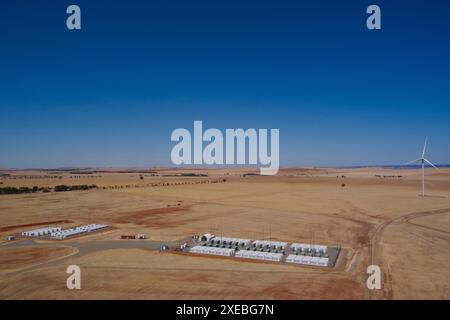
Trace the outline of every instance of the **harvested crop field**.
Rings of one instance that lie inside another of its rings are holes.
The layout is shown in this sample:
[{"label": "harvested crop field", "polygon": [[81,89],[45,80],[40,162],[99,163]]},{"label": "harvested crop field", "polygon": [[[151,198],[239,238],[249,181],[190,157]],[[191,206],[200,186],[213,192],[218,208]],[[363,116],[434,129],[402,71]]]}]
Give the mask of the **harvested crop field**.
[{"label": "harvested crop field", "polygon": [[[4,299],[34,298],[39,299],[73,298],[94,299],[321,299],[428,299],[433,298],[450,299],[450,169],[430,173],[428,179],[429,197],[420,198],[420,170],[370,168],[354,169],[297,169],[291,168],[274,177],[244,176],[242,170],[208,170],[207,176],[181,176],[178,170],[160,172],[158,176],[144,176],[143,181],[137,173],[108,173],[96,178],[83,178],[103,187],[93,190],[12,195],[2,195],[0,204],[1,232],[0,257],[4,271],[0,275],[0,297]],[[158,252],[158,242],[170,243],[208,232],[231,237],[320,244],[341,246],[343,250],[335,268],[326,269],[308,266],[296,266],[252,262],[235,259]],[[101,223],[111,225],[113,229],[58,242],[79,252],[66,258],[52,259],[67,252],[40,253],[34,249],[54,245],[56,241],[44,240],[7,242],[3,240],[8,234],[25,230],[34,225],[51,223],[56,225],[69,226],[88,223]],[[82,268],[82,290],[74,292],[66,289],[66,267],[75,263]],[[366,289],[366,268],[371,264],[380,265],[382,272],[382,290],[373,292]],[[122,234],[147,234],[148,240],[124,240],[117,245]],[[2,179],[5,185],[18,183],[16,179]],[[50,181],[36,179],[32,183],[40,186]],[[119,184],[136,186],[119,188]],[[26,272],[16,271],[26,266]]]}]

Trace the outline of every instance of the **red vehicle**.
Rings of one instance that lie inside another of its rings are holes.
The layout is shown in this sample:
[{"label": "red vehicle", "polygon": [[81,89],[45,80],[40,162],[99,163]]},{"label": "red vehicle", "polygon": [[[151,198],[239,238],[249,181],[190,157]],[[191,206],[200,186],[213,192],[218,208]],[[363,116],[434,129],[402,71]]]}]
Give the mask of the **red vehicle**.
[{"label": "red vehicle", "polygon": [[136,236],[134,235],[123,235],[122,234],[121,239],[136,239]]}]

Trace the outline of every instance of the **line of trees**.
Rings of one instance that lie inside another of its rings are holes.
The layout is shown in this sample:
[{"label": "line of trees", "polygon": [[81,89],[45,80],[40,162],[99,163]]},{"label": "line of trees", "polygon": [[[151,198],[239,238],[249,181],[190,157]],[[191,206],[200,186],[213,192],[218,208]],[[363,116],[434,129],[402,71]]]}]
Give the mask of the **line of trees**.
[{"label": "line of trees", "polygon": [[4,187],[0,188],[0,194],[20,194],[27,193],[46,192],[50,192],[52,188],[40,187],[35,186],[31,188],[29,187],[18,187],[20,188],[14,187]]},{"label": "line of trees", "polygon": [[[52,191],[52,187],[41,187],[35,186],[31,188],[29,187],[0,187],[0,194],[20,194],[33,193],[42,192],[46,193]],[[54,192],[63,192],[68,191],[85,190],[93,189],[99,188],[93,184],[91,185],[74,185],[70,186],[64,185],[58,185],[53,188]]]},{"label": "line of trees", "polygon": [[118,189],[137,188],[151,187],[172,186],[186,185],[203,184],[209,184],[224,183],[228,181],[225,179],[221,179],[219,180],[199,180],[195,181],[173,182],[167,182],[149,183],[145,185],[125,185],[103,186],[102,189],[104,190]]},{"label": "line of trees", "polygon": [[404,177],[400,175],[397,176],[395,175],[375,175],[375,177],[380,178],[398,178],[400,179]]},{"label": "line of trees", "polygon": [[64,185],[58,185],[54,187],[54,191],[57,192],[75,191],[80,190],[87,190],[95,188],[97,188],[97,186],[93,184],[94,185],[74,185],[70,186]]}]

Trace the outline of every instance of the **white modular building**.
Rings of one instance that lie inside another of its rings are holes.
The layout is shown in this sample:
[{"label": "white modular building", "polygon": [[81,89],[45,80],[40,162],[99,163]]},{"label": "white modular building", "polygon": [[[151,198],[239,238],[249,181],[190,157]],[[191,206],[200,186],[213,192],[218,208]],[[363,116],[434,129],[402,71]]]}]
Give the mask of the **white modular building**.
[{"label": "white modular building", "polygon": [[31,237],[36,237],[49,235],[55,232],[61,231],[63,229],[60,227],[56,227],[50,226],[48,227],[47,227],[31,230],[26,231],[22,232],[23,237],[24,236]]},{"label": "white modular building", "polygon": [[194,246],[188,251],[192,253],[205,254],[223,256],[231,256],[233,255],[235,251],[234,249],[223,248],[219,248],[200,246]]},{"label": "white modular building", "polygon": [[239,250],[235,255],[236,257],[249,259],[253,259],[271,261],[279,262],[282,260],[283,254],[279,253],[265,252],[254,251],[248,250]]},{"label": "white modular building", "polygon": [[209,241],[213,239],[214,237],[215,239],[215,236],[209,233],[207,233],[203,235],[200,238],[201,241]]}]

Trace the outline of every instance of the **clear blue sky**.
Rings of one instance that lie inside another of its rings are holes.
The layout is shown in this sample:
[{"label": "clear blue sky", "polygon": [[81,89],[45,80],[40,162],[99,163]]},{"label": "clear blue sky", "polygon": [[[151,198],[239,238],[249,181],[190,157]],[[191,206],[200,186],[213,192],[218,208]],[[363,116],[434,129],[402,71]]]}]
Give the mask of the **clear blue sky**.
[{"label": "clear blue sky", "polygon": [[[205,127],[226,128],[280,128],[280,160],[282,166],[334,166],[400,164],[413,159],[419,155],[425,135],[430,136],[429,159],[436,163],[450,163],[450,1],[417,1],[229,1],[162,0],[142,1],[131,0],[99,1],[31,1],[17,0],[4,3],[0,12],[0,167],[121,166],[145,166],[170,165],[171,131],[179,127],[192,128],[193,120],[203,120]],[[382,31],[368,31],[365,26],[367,5],[379,4],[382,10]],[[66,30],[66,6],[77,3],[82,9],[82,31]]]}]

